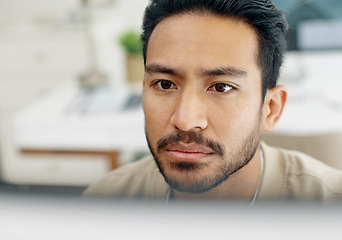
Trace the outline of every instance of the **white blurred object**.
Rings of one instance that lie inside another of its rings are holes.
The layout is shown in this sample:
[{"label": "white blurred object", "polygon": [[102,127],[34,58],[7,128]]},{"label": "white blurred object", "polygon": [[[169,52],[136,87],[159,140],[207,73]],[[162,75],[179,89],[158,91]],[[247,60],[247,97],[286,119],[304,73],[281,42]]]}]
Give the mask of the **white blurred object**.
[{"label": "white blurred object", "polygon": [[[124,108],[130,96],[130,91],[124,89],[114,90],[110,93],[105,90],[101,91],[98,95],[94,95],[90,102],[85,102],[87,106],[76,104],[79,101],[77,97],[80,93],[76,86],[70,84],[58,89],[52,94],[33,103],[18,114],[15,119],[14,123],[16,146],[20,148],[29,149],[90,150],[94,151],[113,150],[117,151],[121,150],[140,151],[147,150],[144,131],[144,118],[141,106],[137,104],[135,108],[126,110]],[[111,99],[113,102],[103,101]]]},{"label": "white blurred object", "polygon": [[110,7],[113,3],[116,0],[82,0],[80,1],[84,4],[82,5],[86,5],[92,8],[101,8]]},{"label": "white blurred object", "polygon": [[[342,65],[342,51],[335,51],[333,52],[294,52],[286,54],[286,63],[282,70],[280,84],[284,84],[288,90],[288,101],[284,109],[283,115],[274,131],[264,134],[264,139],[271,145],[302,151],[319,159],[329,165],[337,168],[342,169],[342,97],[340,89],[342,88],[342,76],[339,69]],[[297,61],[302,64],[296,65]]]},{"label": "white blurred object", "polygon": [[86,36],[87,44],[88,61],[88,65],[86,71],[79,77],[80,83],[80,87],[87,89],[91,89],[103,86],[108,84],[108,78],[106,74],[100,69],[98,62],[97,50],[95,42],[93,27],[94,23],[93,16],[93,11],[98,8],[110,7],[114,0],[81,0],[82,4],[84,19],[84,32]]},{"label": "white blurred object", "polygon": [[[103,156],[38,154],[22,154],[16,142],[13,124],[15,116],[36,103],[41,103],[45,106],[43,101],[63,86],[70,84],[74,86],[75,94],[73,98],[77,97],[78,78],[89,66],[87,51],[87,44],[83,30],[84,20],[81,13],[81,0],[0,0],[0,131],[0,167],[2,180],[16,184],[34,184],[75,186],[86,186],[107,172],[110,168],[107,158]],[[116,37],[123,29],[140,26],[143,10],[148,0],[115,0],[113,5],[110,1],[93,1],[92,3],[96,9],[94,19],[94,27],[92,32],[97,51],[96,60],[101,70],[106,73],[109,87],[122,87],[125,80],[122,61],[123,57],[115,41]],[[99,131],[92,131],[95,127],[87,122],[78,125],[78,120],[84,119],[75,111],[72,116],[74,125],[70,124],[70,129],[89,136],[96,141],[96,136],[100,136],[99,141],[106,141],[111,132]],[[88,105],[87,112],[96,115],[115,105],[101,105],[106,99],[113,100],[109,95],[104,94],[104,98],[98,98],[92,105]],[[47,106],[48,110],[37,115],[36,124],[52,119],[55,105]],[[44,133],[32,131],[31,136],[44,136],[41,140],[45,145],[49,140]],[[52,123],[42,124],[42,128],[53,125],[58,119],[54,119]],[[88,131],[82,133],[82,128],[89,126]],[[134,132],[134,124],[130,122],[124,122],[131,125]],[[76,140],[71,137],[64,142]],[[87,138],[82,138],[81,142],[87,142]],[[99,129],[107,129],[106,124]],[[51,129],[47,128],[48,132],[59,129]],[[57,137],[62,133],[55,131]],[[62,91],[61,97],[66,96]],[[92,100],[92,97],[84,99]]]},{"label": "white blurred object", "polygon": [[342,49],[342,20],[313,20],[309,21],[305,21],[301,22],[298,26],[298,43],[299,49],[304,50],[313,50]]},{"label": "white blurred object", "polygon": [[[290,62],[293,64],[285,64],[281,72],[281,76],[279,84],[284,84],[288,90],[288,101],[286,105],[282,116],[278,125],[275,130],[279,132],[301,134],[329,132],[342,129],[342,96],[339,91],[342,87],[342,76],[340,73],[340,66],[342,66],[342,51],[337,51],[333,52],[328,52],[286,53],[286,62]],[[303,71],[302,77],[294,81],[288,76],[296,75],[297,70],[294,64],[299,58],[302,62],[301,71]]]}]

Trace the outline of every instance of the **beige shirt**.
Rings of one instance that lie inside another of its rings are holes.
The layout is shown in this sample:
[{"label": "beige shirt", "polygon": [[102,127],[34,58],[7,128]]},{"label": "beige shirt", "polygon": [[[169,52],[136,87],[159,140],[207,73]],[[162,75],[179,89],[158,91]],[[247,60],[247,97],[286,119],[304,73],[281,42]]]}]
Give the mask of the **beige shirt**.
[{"label": "beige shirt", "polygon": [[[307,199],[326,201],[337,199],[342,199],[342,171],[334,169],[311,157],[302,153],[271,147],[261,142],[261,148],[264,160],[264,169],[259,190],[257,194],[256,202],[261,202],[268,199],[273,201]],[[152,156],[149,156],[141,160],[121,167],[111,172],[87,188],[83,194],[84,196],[111,197],[130,199],[142,198],[143,199],[156,199],[165,200],[169,189],[168,185],[159,171]]]}]

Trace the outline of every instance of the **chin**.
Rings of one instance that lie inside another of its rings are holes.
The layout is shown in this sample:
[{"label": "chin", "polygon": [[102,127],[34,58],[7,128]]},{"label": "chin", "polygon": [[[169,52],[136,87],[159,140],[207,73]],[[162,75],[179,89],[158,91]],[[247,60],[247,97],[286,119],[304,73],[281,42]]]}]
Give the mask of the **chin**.
[{"label": "chin", "polygon": [[223,171],[219,169],[222,169],[218,166],[212,166],[212,163],[173,163],[161,164],[159,160],[156,160],[157,164],[166,182],[174,189],[180,192],[184,192],[198,194],[206,192],[218,186],[228,178],[230,174]]}]

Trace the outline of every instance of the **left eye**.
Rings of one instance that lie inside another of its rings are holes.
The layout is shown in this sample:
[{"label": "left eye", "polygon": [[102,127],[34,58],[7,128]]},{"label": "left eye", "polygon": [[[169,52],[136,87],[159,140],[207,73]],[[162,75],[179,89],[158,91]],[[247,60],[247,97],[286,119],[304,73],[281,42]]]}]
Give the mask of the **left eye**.
[{"label": "left eye", "polygon": [[228,92],[234,88],[230,85],[225,83],[217,83],[213,85],[208,89],[210,90],[222,93],[227,92]]},{"label": "left eye", "polygon": [[158,84],[162,89],[167,90],[165,89],[170,89],[173,85],[173,83],[169,81],[165,80],[162,80],[158,82]]}]

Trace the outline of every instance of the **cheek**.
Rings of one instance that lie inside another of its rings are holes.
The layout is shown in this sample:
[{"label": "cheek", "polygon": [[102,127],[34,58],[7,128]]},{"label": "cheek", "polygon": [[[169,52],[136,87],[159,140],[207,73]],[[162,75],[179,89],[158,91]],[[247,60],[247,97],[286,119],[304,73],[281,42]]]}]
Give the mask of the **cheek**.
[{"label": "cheek", "polygon": [[242,137],[249,133],[253,129],[257,127],[260,121],[260,109],[261,107],[254,104],[243,104],[235,103],[233,104],[225,104],[218,108],[213,108],[209,115],[211,125],[221,141],[232,144]]},{"label": "cheek", "polygon": [[169,124],[169,111],[167,107],[159,101],[156,99],[151,98],[153,97],[147,97],[147,96],[143,98],[143,108],[145,116],[145,123],[146,131],[148,135],[151,140],[157,140],[164,134],[165,130]]}]

